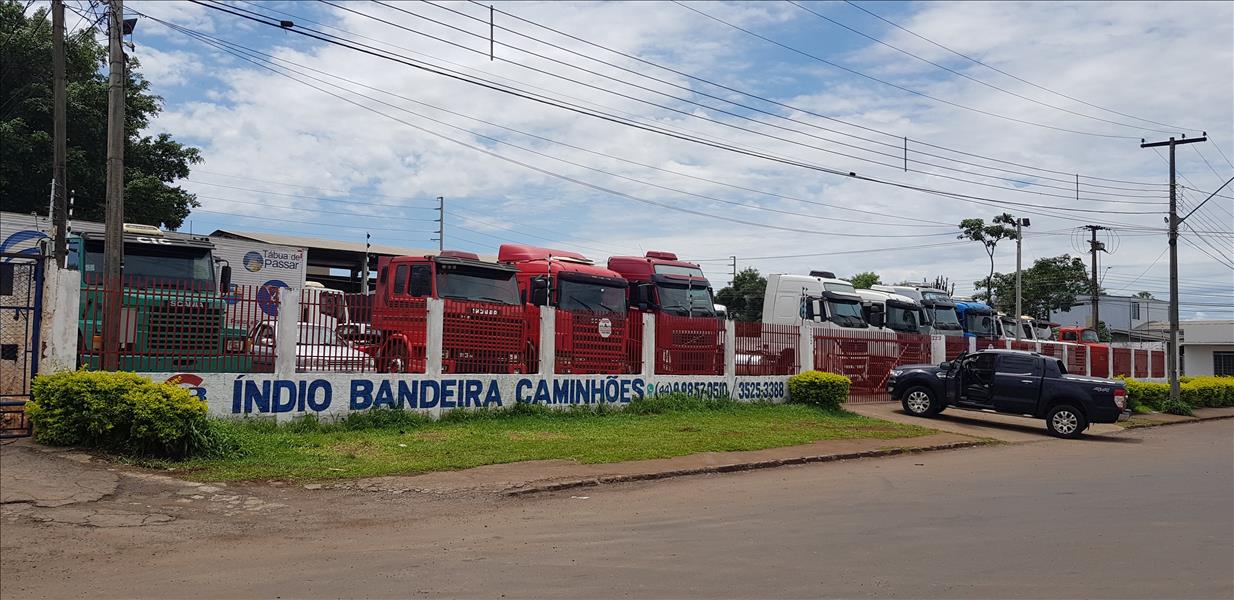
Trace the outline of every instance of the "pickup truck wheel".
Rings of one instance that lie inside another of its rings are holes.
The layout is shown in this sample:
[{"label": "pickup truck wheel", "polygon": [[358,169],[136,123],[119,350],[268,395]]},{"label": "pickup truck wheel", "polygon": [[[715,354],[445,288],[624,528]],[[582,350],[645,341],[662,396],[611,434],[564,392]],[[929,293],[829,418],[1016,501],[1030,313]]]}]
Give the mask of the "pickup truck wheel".
[{"label": "pickup truck wheel", "polygon": [[1048,431],[1056,437],[1071,439],[1079,437],[1088,426],[1088,421],[1081,411],[1069,405],[1059,405],[1051,409],[1045,418]]},{"label": "pickup truck wheel", "polygon": [[918,386],[906,390],[902,400],[902,405],[905,411],[911,415],[925,417],[931,417],[937,415],[943,408],[941,404],[930,389],[922,386]]}]

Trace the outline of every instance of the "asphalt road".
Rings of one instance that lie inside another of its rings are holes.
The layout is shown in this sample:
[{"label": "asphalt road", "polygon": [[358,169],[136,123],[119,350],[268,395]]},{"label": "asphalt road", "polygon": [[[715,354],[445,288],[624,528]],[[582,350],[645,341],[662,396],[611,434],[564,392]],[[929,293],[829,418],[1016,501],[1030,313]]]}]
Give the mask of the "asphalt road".
[{"label": "asphalt road", "polygon": [[7,583],[8,597],[558,597],[835,597],[1234,598],[1234,420],[1130,431],[1101,440],[1050,441],[580,490],[553,496],[481,503],[417,502],[413,497],[366,507],[363,495],[334,499],[335,522],[179,540],[166,537],[137,544],[124,541],[119,530],[108,532],[107,553],[90,562],[75,560],[52,575],[23,570]]}]

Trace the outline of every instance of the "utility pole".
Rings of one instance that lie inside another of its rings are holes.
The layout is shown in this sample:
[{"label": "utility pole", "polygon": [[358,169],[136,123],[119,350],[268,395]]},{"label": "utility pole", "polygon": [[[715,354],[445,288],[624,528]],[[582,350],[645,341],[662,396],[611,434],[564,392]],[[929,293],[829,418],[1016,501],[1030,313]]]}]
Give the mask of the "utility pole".
[{"label": "utility pole", "polygon": [[1016,285],[1015,330],[1017,342],[1021,341],[1022,337],[1023,329],[1021,325],[1020,317],[1023,313],[1022,304],[1022,228],[1031,226],[1031,221],[1027,218],[1016,218],[1015,222],[1016,226]]},{"label": "utility pole", "polygon": [[1099,334],[1100,321],[1099,310],[1099,283],[1097,275],[1098,263],[1098,251],[1106,251],[1104,243],[1097,240],[1097,232],[1101,230],[1106,230],[1110,228],[1098,225],[1085,225],[1083,228],[1090,230],[1091,236],[1090,240],[1091,266],[1092,327]]},{"label": "utility pole", "polygon": [[1177,140],[1171,136],[1167,141],[1148,143],[1142,139],[1141,148],[1169,147],[1169,167],[1170,171],[1169,194],[1168,245],[1170,260],[1169,319],[1170,323],[1169,340],[1169,350],[1167,356],[1167,368],[1170,386],[1170,401],[1177,402],[1180,396],[1178,360],[1179,303],[1178,292],[1178,261],[1177,256],[1178,228],[1182,220],[1178,218],[1177,209],[1176,163],[1175,149],[1177,145],[1208,141],[1205,131],[1202,136],[1197,138]]},{"label": "utility pole", "polygon": [[65,6],[62,0],[52,0],[53,65],[53,193],[53,202],[52,217],[54,228],[54,255],[57,267],[64,268],[66,260],[67,216],[66,145],[66,98],[65,94],[64,19]]},{"label": "utility pole", "polygon": [[437,199],[439,203],[438,209],[439,217],[437,220],[439,228],[436,232],[439,237],[431,239],[439,242],[439,254],[444,252],[444,231],[445,227],[444,214],[444,197],[440,196]]},{"label": "utility pole", "polygon": [[104,283],[103,346],[103,370],[116,371],[119,366],[121,323],[124,206],[123,201],[124,177],[125,107],[124,87],[125,69],[122,43],[124,26],[122,0],[110,0],[108,14],[109,60],[109,83],[107,137]]},{"label": "utility pole", "polygon": [[365,240],[365,250],[361,274],[361,285],[360,290],[362,295],[368,295],[369,291],[369,280],[370,276],[369,271],[369,261],[371,245],[371,234],[366,231]]},{"label": "utility pole", "polygon": [[732,279],[730,282],[730,286],[735,286],[735,281],[737,274],[737,260],[736,256],[730,256],[731,262],[732,275]]}]

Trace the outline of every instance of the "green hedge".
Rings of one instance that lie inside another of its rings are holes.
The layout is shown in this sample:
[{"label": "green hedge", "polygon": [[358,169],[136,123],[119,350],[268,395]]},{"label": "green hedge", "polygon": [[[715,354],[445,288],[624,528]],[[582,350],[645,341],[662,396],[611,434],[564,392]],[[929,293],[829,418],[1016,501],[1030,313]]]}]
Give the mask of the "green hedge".
[{"label": "green hedge", "polygon": [[845,376],[827,372],[817,371],[808,371],[788,378],[788,390],[789,402],[811,404],[830,410],[837,410],[848,398],[852,380]]},{"label": "green hedge", "polygon": [[1169,384],[1139,381],[1132,379],[1125,379],[1130,406],[1134,409],[1139,406],[1145,406],[1156,411],[1177,414],[1190,414],[1193,408],[1220,407],[1234,407],[1234,377],[1201,376],[1180,378],[1180,401],[1172,404],[1169,400]]},{"label": "green hedge", "polygon": [[216,434],[207,418],[206,403],[179,386],[155,382],[133,373],[76,371],[37,376],[32,385],[32,400],[25,406],[34,426],[34,438],[40,443],[59,446],[80,446],[129,455],[179,458],[216,452],[229,443]]}]

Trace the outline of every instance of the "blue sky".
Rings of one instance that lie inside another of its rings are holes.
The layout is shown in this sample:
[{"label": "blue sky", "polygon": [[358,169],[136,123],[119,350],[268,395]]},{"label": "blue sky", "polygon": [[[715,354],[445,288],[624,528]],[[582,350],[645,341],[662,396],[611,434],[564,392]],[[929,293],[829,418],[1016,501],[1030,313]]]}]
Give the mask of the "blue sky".
[{"label": "blue sky", "polygon": [[[447,197],[447,246],[490,253],[504,240],[581,250],[595,257],[661,248],[701,261],[718,285],[728,280],[725,256],[768,273],[825,269],[847,274],[873,269],[889,281],[948,275],[964,294],[989,266],[981,247],[953,239],[958,220],[1009,212],[1032,217],[1024,260],[1076,251],[1074,228],[1085,223],[1114,224],[1105,287],[1165,295],[1164,162],[1137,139],[1168,136],[1141,118],[1210,132],[1214,142],[1178,150],[1184,186],[1210,191],[1234,173],[1224,156],[1234,157],[1234,35],[1230,3],[857,3],[914,32],[1023,79],[1102,108],[1052,94],[950,53],[842,2],[806,2],[803,7],[973,78],[928,65],[785,2],[686,4],[801,52],[1000,118],[930,100],[841,70],[718,22],[676,3],[497,3],[497,9],[780,104],[771,104],[602,51],[498,13],[497,24],[668,82],[650,80],[498,29],[497,41],[536,51],[547,60],[498,44],[498,62],[487,59],[488,11],[474,4],[263,2],[230,5],[320,29],[306,20],[348,30],[348,38],[537,90],[550,95],[798,162],[985,199],[977,202],[909,191],[683,142],[475,87],[187,3],[129,1],[125,6],[145,14],[132,41],[145,73],[167,104],[151,128],[202,148],[206,160],[183,185],[198,194],[204,206],[190,217],[194,231],[259,230],[359,241],[367,230],[377,242],[415,248],[432,248],[436,195]],[[1217,197],[1196,216],[1180,247],[1187,313],[1226,318],[1234,297],[1231,269],[1196,248],[1229,261],[1234,223],[1234,200]],[[335,76],[400,96],[329,80],[371,98],[334,91],[383,115],[342,101],[204,45],[154,20],[168,21]],[[911,174],[897,168],[899,136],[909,137]],[[1009,118],[1124,138],[1096,137],[1013,122]],[[997,270],[1014,269],[1014,246],[999,248]],[[1071,173],[1082,174],[1081,201],[1072,198]],[[1059,107],[1051,108],[990,88],[990,84]],[[471,36],[408,14],[425,16],[476,33]],[[725,99],[761,108],[775,117],[724,103]],[[487,149],[504,160],[425,132]],[[1135,126],[1129,127],[1071,114],[1059,108]],[[1200,200],[1189,188],[1185,202]]]}]

